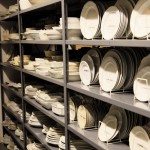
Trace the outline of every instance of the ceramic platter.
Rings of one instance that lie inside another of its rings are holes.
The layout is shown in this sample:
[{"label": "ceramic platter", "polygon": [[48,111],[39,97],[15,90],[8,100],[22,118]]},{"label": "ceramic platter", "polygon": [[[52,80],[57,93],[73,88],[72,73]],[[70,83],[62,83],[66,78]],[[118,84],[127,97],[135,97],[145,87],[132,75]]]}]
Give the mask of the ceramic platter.
[{"label": "ceramic platter", "polygon": [[81,81],[84,85],[97,84],[98,84],[99,72],[99,67],[101,63],[103,55],[105,54],[99,50],[101,49],[96,48],[92,48],[94,49],[90,49],[82,58],[79,66],[79,72],[81,80]]},{"label": "ceramic platter", "polygon": [[132,129],[129,136],[129,142],[130,150],[141,150],[141,149],[145,150],[149,150],[150,144],[150,137],[149,139],[150,135],[150,129],[149,125],[144,125],[146,126],[137,126]]},{"label": "ceramic platter", "polygon": [[[141,61],[143,57],[145,57],[149,52],[145,49],[136,49],[136,51],[130,48],[118,48],[114,49],[110,49],[104,56],[99,69],[99,82],[102,90],[107,91],[105,92],[116,91],[122,89],[126,90],[127,89],[131,89],[133,85],[135,74],[136,74]],[[146,66],[147,62],[148,58],[144,58],[146,59],[142,64],[140,68],[145,64]],[[129,69],[130,71],[130,72],[128,71]]]},{"label": "ceramic platter", "polygon": [[82,11],[80,17],[80,24],[81,32],[84,37],[84,38],[88,39],[92,39],[96,37],[100,36],[101,32],[100,31],[101,20],[102,14],[104,10],[104,7],[102,3],[98,3],[97,1],[97,3],[92,1],[87,1],[89,2],[85,3],[82,9]]},{"label": "ceramic platter", "polygon": [[131,19],[130,24],[131,30],[134,36],[138,38],[146,38],[150,33],[150,1],[148,0],[139,0],[137,4],[135,6],[131,15]]},{"label": "ceramic platter", "polygon": [[101,27],[102,37],[107,40],[110,40],[115,38],[119,38],[123,36],[125,32],[128,25],[128,14],[126,9],[124,9],[118,5],[119,6],[110,6],[105,12],[103,16],[102,21]]},{"label": "ceramic platter", "polygon": [[108,142],[113,140],[114,139],[124,139],[128,138],[130,132],[134,126],[138,123],[138,124],[142,124],[142,117],[136,114],[125,110],[119,107],[111,105],[109,112],[106,114],[102,121],[102,122],[99,123],[100,125],[98,129],[98,137],[101,141]]}]

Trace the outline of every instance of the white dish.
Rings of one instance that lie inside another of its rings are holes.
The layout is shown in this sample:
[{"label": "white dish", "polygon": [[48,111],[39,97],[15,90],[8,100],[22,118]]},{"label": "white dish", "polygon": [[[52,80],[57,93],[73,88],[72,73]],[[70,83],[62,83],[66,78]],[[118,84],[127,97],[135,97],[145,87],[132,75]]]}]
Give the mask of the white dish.
[{"label": "white dish", "polygon": [[82,11],[80,17],[80,25],[81,31],[83,35],[86,39],[93,39],[95,36],[98,30],[101,17],[100,19],[100,13],[98,8],[95,2],[91,1],[87,1],[89,2],[85,3],[82,9]]}]

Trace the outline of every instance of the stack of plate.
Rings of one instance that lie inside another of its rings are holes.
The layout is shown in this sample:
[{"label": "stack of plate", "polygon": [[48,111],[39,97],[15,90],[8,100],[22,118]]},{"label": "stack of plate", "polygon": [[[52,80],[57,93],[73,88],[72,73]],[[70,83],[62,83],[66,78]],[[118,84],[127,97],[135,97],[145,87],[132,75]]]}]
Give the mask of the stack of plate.
[{"label": "stack of plate", "polygon": [[146,119],[141,116],[123,109],[116,106],[111,106],[110,110],[109,111],[100,123],[100,125],[98,129],[98,136],[101,141],[108,142],[114,139],[114,138],[121,139],[126,139],[128,137],[131,130],[134,126],[138,124],[139,125],[143,124],[148,121],[146,120],[145,122],[144,119]]},{"label": "stack of plate", "polygon": [[17,113],[20,109],[20,105],[13,101],[9,101],[9,104],[8,102],[7,107],[11,109],[12,111]]},{"label": "stack of plate", "polygon": [[18,4],[16,4],[9,6],[9,9],[8,9],[10,13],[14,13],[14,12],[18,11]]},{"label": "stack of plate", "polygon": [[60,116],[64,116],[65,114],[64,103],[62,102],[54,102],[52,105],[52,112]]},{"label": "stack of plate", "polygon": [[35,111],[33,112],[32,113],[32,114],[29,119],[28,123],[32,126],[37,127],[42,127],[45,122],[47,122],[48,118],[49,117],[47,117],[42,113],[39,111]]},{"label": "stack of plate", "polygon": [[140,38],[144,38],[149,37],[150,31],[150,13],[149,9],[150,5],[150,1],[146,0],[139,0],[137,4],[135,6],[131,15],[130,26],[132,32],[135,37]]},{"label": "stack of plate", "polygon": [[106,10],[102,19],[101,29],[102,35],[103,38],[107,40],[110,40],[114,38],[118,38],[122,37],[125,32],[128,22],[128,20],[126,16],[127,16],[127,12],[120,7],[114,6],[112,6],[110,7]]},{"label": "stack of plate", "polygon": [[97,48],[94,48],[90,50],[82,57],[79,67],[79,72],[82,83],[86,85],[94,84],[98,84],[99,72],[99,67],[101,63],[103,56],[105,52],[105,51],[106,50],[102,51],[101,50]]},{"label": "stack of plate", "polygon": [[74,96],[75,97],[70,97],[69,102],[69,107],[70,117],[70,121],[76,121],[77,119],[77,112],[78,108],[81,104],[81,102],[78,98]]},{"label": "stack of plate", "polygon": [[[49,75],[53,78],[62,79],[64,76],[63,66],[63,62],[52,61],[50,64]],[[69,81],[76,81],[80,80],[79,71],[79,62],[69,62]]]},{"label": "stack of plate", "polygon": [[149,55],[145,57],[144,57],[138,69],[138,72],[135,77],[134,84],[133,88],[135,96],[138,100],[143,102],[148,101],[150,100],[150,95],[149,91],[150,87],[150,63],[149,58],[150,60],[150,55]]},{"label": "stack of plate", "polygon": [[19,34],[17,33],[10,33],[8,37],[10,40],[19,40]]},{"label": "stack of plate", "polygon": [[3,143],[5,144],[9,144],[12,140],[11,136],[9,136],[9,135],[5,133],[3,137]]},{"label": "stack of plate", "polygon": [[53,128],[56,124],[57,123],[52,120],[48,121],[50,122],[45,122],[45,124],[43,124],[43,126],[42,133],[47,134],[47,133],[52,126]]},{"label": "stack of plate", "polygon": [[40,90],[44,88],[43,86],[37,85],[29,85],[25,87],[25,94],[31,97],[35,96],[38,90]]},{"label": "stack of plate", "polygon": [[97,117],[95,108],[89,104],[85,104],[87,105],[80,105],[78,108],[77,114],[77,118],[78,124],[81,129],[92,128],[97,126]]},{"label": "stack of plate", "polygon": [[21,124],[17,124],[17,129],[15,131],[15,135],[19,137],[21,139],[19,140],[24,140],[24,136]]},{"label": "stack of plate", "polygon": [[[80,139],[76,138],[72,138],[71,136],[70,145],[70,149],[73,150],[88,150],[86,149],[90,150],[94,150],[96,149],[92,147],[84,141]],[[59,149],[61,150],[65,150],[65,136],[61,136],[59,142]]]},{"label": "stack of plate", "polygon": [[27,145],[27,150],[46,150],[46,149],[43,145],[43,144],[35,142],[33,143],[31,143]]},{"label": "stack of plate", "polygon": [[[147,50],[143,49],[137,49],[137,51],[135,51],[129,48],[129,49],[120,48],[122,49],[117,48],[119,49],[112,49],[106,53],[106,54],[104,57],[99,70],[99,79],[100,85],[102,89],[103,90],[107,92],[123,89],[131,89],[133,85],[133,83],[134,77],[137,71],[137,69],[139,66],[141,59],[149,53]],[[131,70],[130,72],[126,70]]]},{"label": "stack of plate", "polygon": [[143,150],[141,149],[145,150],[149,150],[150,144],[150,123],[144,126],[135,126],[131,131],[129,137],[129,142],[130,150]]},{"label": "stack of plate", "polygon": [[46,142],[50,144],[58,146],[60,138],[60,137],[64,135],[64,132],[62,128],[58,127],[53,127],[52,129],[51,127],[47,133],[46,138]]},{"label": "stack of plate", "polygon": [[102,3],[101,2],[97,2],[89,1],[87,2],[86,2],[82,9],[82,11],[80,17],[80,26],[82,34],[84,37],[84,38],[88,39],[92,39],[98,37],[100,37],[101,33],[100,29],[101,27],[101,19],[103,14],[105,10],[105,9]]},{"label": "stack of plate", "polygon": [[52,109],[52,104],[59,101],[63,101],[63,97],[62,94],[58,93],[47,93],[39,91],[38,91],[36,95],[35,97],[34,95],[35,100],[39,103],[45,108],[48,109]]},{"label": "stack of plate", "polygon": [[[76,17],[67,17],[67,24],[68,22],[67,29],[67,39],[70,40],[80,40],[81,38],[80,22],[80,19]],[[62,22],[63,24],[62,19],[61,17],[59,23],[61,24],[58,26],[51,27],[54,29],[58,31],[62,34]]]},{"label": "stack of plate", "polygon": [[128,19],[128,25],[125,32],[125,36],[128,38],[130,38],[132,34],[130,27],[130,20],[131,14],[133,10],[133,9],[135,6],[135,2],[132,0],[127,0],[125,1],[121,0],[117,0],[116,4],[114,5],[117,6],[118,6],[124,9],[126,9],[128,16],[127,15]]}]

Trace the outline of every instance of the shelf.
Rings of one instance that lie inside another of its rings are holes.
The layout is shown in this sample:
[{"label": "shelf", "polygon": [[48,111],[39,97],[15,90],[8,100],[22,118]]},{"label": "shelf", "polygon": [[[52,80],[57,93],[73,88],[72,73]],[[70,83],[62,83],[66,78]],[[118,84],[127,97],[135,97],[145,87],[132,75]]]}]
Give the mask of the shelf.
[{"label": "shelf", "polygon": [[24,142],[19,139],[20,138],[16,136],[14,131],[12,131],[10,130],[6,127],[3,128],[9,133],[12,138],[21,149],[24,150]]},{"label": "shelf", "polygon": [[68,130],[70,131],[82,139],[88,143],[92,146],[99,150],[109,150],[107,149],[112,150],[129,150],[129,146],[124,144],[124,143],[109,144],[107,147],[106,143],[101,142],[98,138],[98,130],[96,129],[85,130],[81,129],[77,126],[77,123],[72,124],[68,125]]},{"label": "shelf", "polygon": [[7,90],[8,90],[12,93],[21,98],[22,98],[22,94],[14,89],[9,87],[5,84],[2,84],[2,87],[6,89]]},{"label": "shelf", "polygon": [[48,110],[43,107],[33,99],[31,99],[26,96],[24,98],[25,101],[34,107],[39,110],[44,114],[57,122],[64,127],[65,127],[65,118],[63,117],[58,116],[54,114],[51,110]]},{"label": "shelf", "polygon": [[25,73],[33,76],[44,80],[58,85],[63,86],[64,86],[64,82],[63,79],[56,79],[52,78],[49,76],[45,76],[38,74],[34,71],[30,71],[23,69],[24,74]]},{"label": "shelf", "polygon": [[14,41],[16,40],[11,40],[7,41],[1,41],[0,44],[19,44],[19,41],[18,40]]},{"label": "shelf", "polygon": [[14,114],[16,113],[14,112],[10,109],[4,104],[3,103],[3,107],[7,113],[14,117],[16,119],[21,123],[22,123],[22,121],[19,115],[18,114]]},{"label": "shelf", "polygon": [[13,12],[15,13],[11,13],[11,14],[4,17],[2,17],[1,16],[0,21],[4,21],[10,19],[14,18],[12,17],[17,17],[18,16],[18,12]]},{"label": "shelf", "polygon": [[21,68],[18,66],[12,65],[6,62],[2,62],[4,63],[0,63],[0,65],[4,66],[2,67],[6,67],[19,71],[21,71]]},{"label": "shelf", "polygon": [[0,144],[0,150],[7,150],[7,149],[6,145],[2,144]]},{"label": "shelf", "polygon": [[38,140],[49,150],[58,150],[58,147],[55,147],[48,144],[47,143],[45,140],[45,136],[46,137],[42,132],[42,128],[34,128],[29,125],[30,124],[25,124],[26,129],[30,132],[31,132],[31,135],[32,133],[35,137],[36,139],[37,137],[37,141]]},{"label": "shelf", "polygon": [[59,2],[61,2],[61,0],[49,0],[51,1],[44,2],[40,4],[33,5],[33,6],[27,9],[23,10],[20,11],[20,14],[22,14],[36,10],[47,6],[50,5],[55,4]]},{"label": "shelf", "polygon": [[62,45],[63,43],[63,41],[61,40],[50,40],[46,41],[38,40],[21,40],[21,43],[24,44],[48,44],[46,45],[53,44]]},{"label": "shelf", "polygon": [[130,47],[150,47],[150,43],[149,40],[145,40],[133,39],[121,39],[109,40],[95,39],[97,40],[93,39],[95,40],[66,40],[66,44],[73,45],[89,45],[104,46],[115,46]]},{"label": "shelf", "polygon": [[89,87],[82,84],[80,83],[82,82],[71,82],[67,84],[67,88],[74,91],[81,93],[86,95],[97,99],[123,108],[128,110],[142,115],[148,117],[150,116],[150,109],[148,109],[148,104],[143,103],[141,102],[137,102],[137,99],[135,103],[134,102],[134,97],[133,93],[129,93],[125,92],[124,93],[120,92],[116,93],[111,93],[111,96],[110,93],[105,93],[107,92],[100,91],[100,89],[99,85],[91,86],[89,86]]}]

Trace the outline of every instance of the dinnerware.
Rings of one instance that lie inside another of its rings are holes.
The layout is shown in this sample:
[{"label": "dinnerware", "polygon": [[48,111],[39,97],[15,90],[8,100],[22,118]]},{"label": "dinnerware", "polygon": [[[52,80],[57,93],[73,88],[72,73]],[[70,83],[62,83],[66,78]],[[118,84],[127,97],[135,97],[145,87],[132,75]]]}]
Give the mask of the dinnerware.
[{"label": "dinnerware", "polygon": [[52,105],[52,112],[60,116],[64,116],[64,103],[56,102],[55,101]]},{"label": "dinnerware", "polygon": [[99,25],[101,18],[100,13],[98,7],[95,2],[91,1],[89,1],[85,3],[82,9],[80,17],[80,22],[81,32],[84,37],[84,38],[89,39],[93,39],[97,33],[98,29],[99,29]]},{"label": "dinnerware", "polygon": [[20,9],[22,10],[32,7],[32,4],[28,1],[30,0],[19,0]]}]

